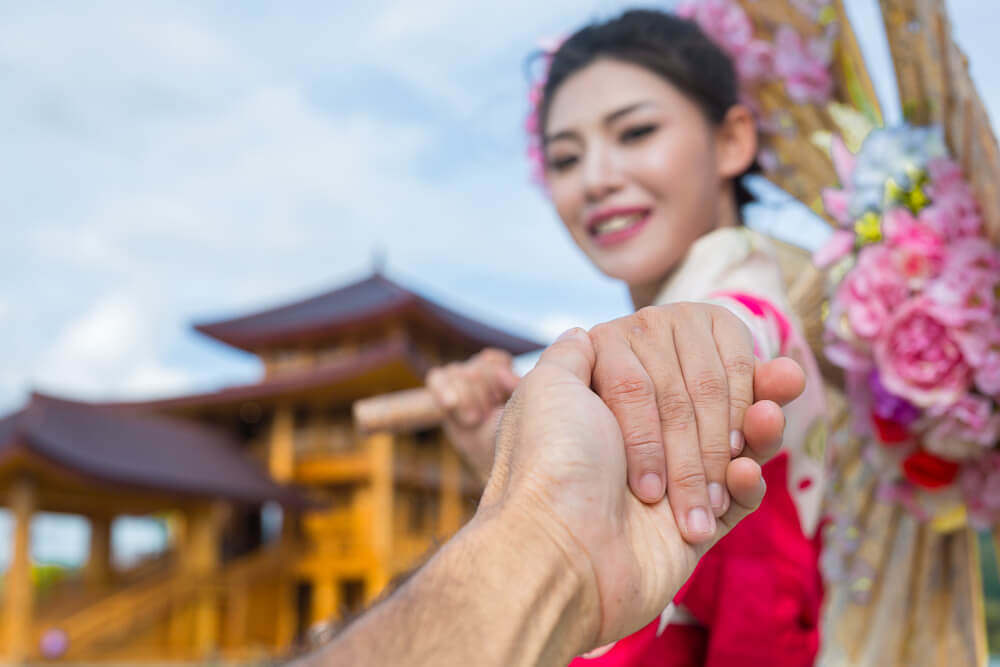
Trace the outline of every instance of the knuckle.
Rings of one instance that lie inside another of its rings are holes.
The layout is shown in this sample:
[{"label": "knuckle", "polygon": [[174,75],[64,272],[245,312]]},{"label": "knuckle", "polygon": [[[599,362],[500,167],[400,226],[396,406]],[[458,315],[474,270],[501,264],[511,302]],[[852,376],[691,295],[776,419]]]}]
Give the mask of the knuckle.
[{"label": "knuckle", "polygon": [[707,486],[706,477],[704,471],[700,465],[696,463],[682,465],[676,465],[669,475],[672,485],[685,490],[696,490]]},{"label": "knuckle", "polygon": [[625,438],[625,446],[627,454],[630,460],[640,460],[646,462],[655,462],[661,460],[663,450],[660,442],[648,433],[644,431],[637,431],[634,438],[629,439]]},{"label": "knuckle", "polygon": [[689,390],[693,403],[698,407],[708,407],[728,399],[728,384],[724,376],[711,372],[707,372],[698,375],[690,382]]},{"label": "knuckle", "polygon": [[634,333],[643,334],[655,329],[664,319],[665,311],[663,307],[653,306],[647,306],[640,309],[631,317],[632,323],[631,329]]},{"label": "knuckle", "polygon": [[725,367],[727,374],[732,377],[748,377],[752,378],[755,368],[755,362],[751,354],[739,353],[726,360]]},{"label": "knuckle", "polygon": [[645,379],[634,376],[629,376],[610,383],[604,391],[600,392],[604,400],[609,404],[627,406],[638,404],[651,398],[653,394],[653,389]]},{"label": "knuckle", "polygon": [[695,417],[694,407],[687,394],[679,391],[664,392],[656,398],[662,428],[667,431],[681,431],[687,429],[693,424]]}]

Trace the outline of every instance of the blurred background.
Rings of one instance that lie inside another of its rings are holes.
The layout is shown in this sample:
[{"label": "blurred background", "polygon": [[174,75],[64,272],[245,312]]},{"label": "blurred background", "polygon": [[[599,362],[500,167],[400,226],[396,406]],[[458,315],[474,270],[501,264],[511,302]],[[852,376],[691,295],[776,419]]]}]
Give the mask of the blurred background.
[{"label": "blurred background", "polygon": [[[630,311],[624,288],[600,276],[575,250],[540,190],[531,183],[524,153],[528,57],[540,41],[636,3],[584,0],[477,2],[427,0],[420,2],[263,3],[183,2],[0,3],[0,175],[5,185],[0,202],[0,349],[0,415],[18,409],[34,389],[83,400],[133,400],[205,391],[258,378],[259,361],[191,331],[190,322],[227,317],[315,294],[367,276],[377,264],[389,276],[457,310],[544,343],[571,325],[589,325]],[[972,74],[996,123],[1000,116],[1000,80],[995,41],[1000,4],[981,0],[949,0],[956,39],[970,57]],[[900,119],[891,66],[874,0],[846,0],[889,123]],[[31,548],[36,561],[73,567],[87,558],[87,526],[73,519],[41,516],[35,522]],[[752,224],[808,246],[823,238],[822,224],[779,192],[758,183],[763,200],[749,216]],[[153,522],[123,519],[116,524],[113,550],[122,563],[162,547],[163,529]],[[0,512],[0,545],[10,544],[10,521]]]}]

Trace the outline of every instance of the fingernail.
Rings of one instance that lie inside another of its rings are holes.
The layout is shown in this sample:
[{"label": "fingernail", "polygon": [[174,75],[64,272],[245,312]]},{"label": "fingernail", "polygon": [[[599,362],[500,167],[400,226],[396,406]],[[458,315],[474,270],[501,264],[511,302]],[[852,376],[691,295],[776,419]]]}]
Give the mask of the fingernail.
[{"label": "fingernail", "polygon": [[714,510],[721,510],[725,501],[724,498],[724,491],[722,487],[719,483],[710,483],[708,486],[708,491],[711,504]]},{"label": "fingernail", "polygon": [[661,496],[663,492],[662,480],[660,476],[654,473],[647,473],[640,478],[638,485],[638,492],[644,498],[658,500]]},{"label": "fingernail", "polygon": [[688,531],[694,536],[710,536],[714,531],[714,519],[703,507],[695,507],[688,512]]},{"label": "fingernail", "polygon": [[733,430],[730,434],[730,447],[732,456],[739,456],[744,447],[744,440],[742,432],[738,430]]},{"label": "fingernail", "polygon": [[555,342],[559,342],[573,338],[577,337],[584,331],[579,327],[572,327],[564,332],[557,338]]}]

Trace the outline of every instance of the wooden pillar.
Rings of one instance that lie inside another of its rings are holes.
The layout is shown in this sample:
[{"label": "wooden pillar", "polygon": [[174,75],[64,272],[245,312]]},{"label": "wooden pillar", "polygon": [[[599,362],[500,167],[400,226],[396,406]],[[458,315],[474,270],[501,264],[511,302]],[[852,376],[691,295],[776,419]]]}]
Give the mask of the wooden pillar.
[{"label": "wooden pillar", "polygon": [[90,516],[90,533],[89,556],[83,572],[83,578],[87,587],[93,589],[101,589],[109,585],[112,577],[111,556],[111,536],[112,518],[107,515]]},{"label": "wooden pillar", "polygon": [[371,542],[374,560],[366,577],[365,594],[367,604],[377,597],[387,585],[393,575],[393,507],[394,499],[393,436],[389,433],[376,433],[368,438],[367,447],[371,461]]},{"label": "wooden pillar", "polygon": [[286,482],[291,481],[294,474],[295,453],[294,448],[294,414],[291,406],[287,404],[280,404],[276,409],[271,426],[271,434],[269,446],[269,470],[272,477],[279,482]]},{"label": "wooden pillar", "polygon": [[4,630],[6,637],[6,664],[19,664],[27,659],[31,647],[34,592],[31,575],[30,544],[30,525],[36,503],[34,483],[26,477],[14,480],[9,490],[9,506],[13,521],[12,558],[5,578],[4,591]]},{"label": "wooden pillar", "polygon": [[236,653],[246,645],[247,624],[249,613],[249,591],[247,582],[240,582],[229,592],[226,603],[226,619],[225,623],[226,631],[225,642],[226,648]]},{"label": "wooden pillar", "polygon": [[449,537],[461,527],[462,519],[462,493],[461,486],[462,478],[461,464],[458,454],[450,443],[442,437],[440,441],[441,453],[441,476],[442,482],[440,492],[439,536],[443,538]]},{"label": "wooden pillar", "polygon": [[[290,648],[295,639],[298,623],[297,579],[293,576],[281,577],[277,585],[277,606],[275,622],[275,641],[274,648],[279,652],[284,652]],[[281,539],[283,547],[290,550],[298,542],[299,536],[298,516],[285,507],[282,512],[282,520]],[[290,567],[289,571],[294,571],[295,567]]]},{"label": "wooden pillar", "polygon": [[313,579],[311,624],[324,623],[337,618],[340,606],[340,590],[339,581],[335,576],[325,575]]},{"label": "wooden pillar", "polygon": [[217,588],[213,579],[219,568],[221,528],[226,509],[220,502],[196,508],[190,516],[188,542],[184,557],[186,574],[204,583],[194,602],[193,617],[193,645],[195,656],[206,657],[218,648],[219,632],[219,613],[217,601]]}]

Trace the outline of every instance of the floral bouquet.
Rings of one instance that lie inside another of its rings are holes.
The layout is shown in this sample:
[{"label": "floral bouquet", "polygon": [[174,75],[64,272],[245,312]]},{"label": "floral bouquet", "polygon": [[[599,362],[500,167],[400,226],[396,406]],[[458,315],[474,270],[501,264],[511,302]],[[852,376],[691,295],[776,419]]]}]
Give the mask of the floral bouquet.
[{"label": "floral bouquet", "polygon": [[992,527],[1000,521],[1000,251],[984,237],[983,223],[975,198],[958,165],[950,159],[940,129],[904,126],[870,131],[855,155],[838,136],[831,140],[831,153],[842,188],[823,192],[823,206],[839,227],[813,260],[830,275],[830,296],[824,317],[825,352],[829,361],[845,370],[854,434],[867,442],[865,455],[880,477],[882,493],[896,499],[918,518],[948,523],[969,521],[978,528]]}]

